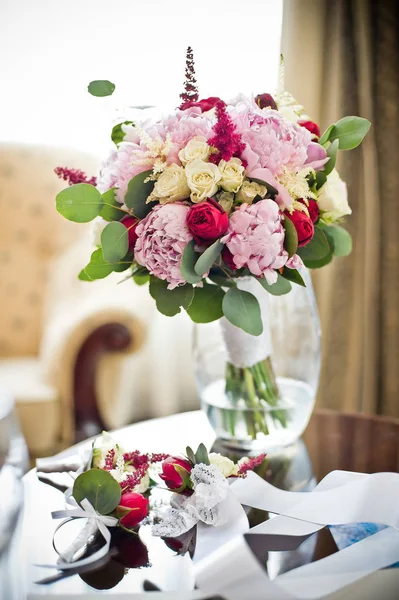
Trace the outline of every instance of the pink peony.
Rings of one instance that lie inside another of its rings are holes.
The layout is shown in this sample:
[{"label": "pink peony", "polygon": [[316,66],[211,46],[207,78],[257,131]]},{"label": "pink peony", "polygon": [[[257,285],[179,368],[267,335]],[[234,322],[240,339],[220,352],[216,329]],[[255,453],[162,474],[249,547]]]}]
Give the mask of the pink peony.
[{"label": "pink peony", "polygon": [[220,240],[226,244],[233,257],[233,261],[237,268],[247,267],[253,275],[260,277],[264,275],[268,283],[273,285],[277,280],[277,274],[275,270],[284,266],[288,260],[288,255],[283,246],[285,233],[281,222],[282,218],[277,203],[270,199],[266,199],[252,205],[244,204],[231,215],[227,234]]},{"label": "pink peony", "polygon": [[185,283],[180,271],[182,255],[186,246],[193,238],[186,224],[187,217],[190,207],[182,203],[176,202],[163,205],[157,205],[139,224],[135,230],[138,237],[135,248],[135,258],[139,264],[146,267],[150,273],[163,280],[168,280],[168,289],[173,289],[179,285]]},{"label": "pink peony", "polygon": [[97,187],[101,193],[113,188],[118,188],[116,196],[120,203],[123,204],[129,181],[136,175],[153,167],[150,163],[133,164],[133,151],[137,151],[140,147],[134,144],[126,143],[122,143],[117,150],[111,153],[108,159],[101,169],[100,174],[97,180]]}]

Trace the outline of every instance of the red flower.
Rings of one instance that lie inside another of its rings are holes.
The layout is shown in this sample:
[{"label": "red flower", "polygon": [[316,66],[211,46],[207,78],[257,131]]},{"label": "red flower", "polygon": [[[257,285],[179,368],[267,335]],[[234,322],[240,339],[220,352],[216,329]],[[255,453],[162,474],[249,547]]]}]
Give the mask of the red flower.
[{"label": "red flower", "polygon": [[233,260],[233,256],[229,249],[225,246],[222,251],[222,257],[224,262],[228,268],[232,270],[236,270],[237,268]]},{"label": "red flower", "polygon": [[130,529],[135,527],[147,516],[149,501],[143,495],[133,492],[127,492],[122,494],[120,502],[116,510],[116,513],[118,517],[124,513],[127,508],[129,512],[120,517],[120,523],[124,526]]},{"label": "red flower", "polygon": [[294,210],[294,212],[290,214],[288,213],[284,213],[286,218],[289,218],[293,223],[297,232],[298,238],[298,246],[300,247],[305,245],[309,243],[313,237],[314,233],[314,226],[312,220],[303,212],[298,210]]},{"label": "red flower", "polygon": [[271,95],[267,93],[262,93],[264,94],[259,94],[255,97],[255,101],[258,106],[262,109],[267,107],[273,109],[273,110],[277,110],[277,105],[274,99]]},{"label": "red flower", "polygon": [[200,245],[215,241],[217,239],[227,231],[229,220],[227,214],[221,206],[213,198],[192,206],[187,216],[187,225],[196,242]]},{"label": "red flower", "polygon": [[143,543],[138,535],[133,535],[123,532],[123,534],[117,542],[118,554],[116,560],[128,568],[139,568],[148,566],[149,562],[148,551],[147,546]]},{"label": "red flower", "polygon": [[137,219],[128,215],[124,217],[120,221],[128,230],[129,250],[133,250],[135,245],[138,238],[136,231],[137,226],[139,222]]},{"label": "red flower", "polygon": [[320,214],[320,212],[317,201],[313,199],[309,199],[308,198],[307,203],[302,199],[298,199],[298,201],[302,203],[306,206],[309,213],[309,215],[311,219],[314,224],[318,222]]},{"label": "red flower", "polygon": [[318,139],[320,136],[320,130],[319,126],[315,123],[311,121],[304,120],[302,119],[303,120],[298,120],[298,125],[299,125],[307,129],[313,136],[313,137]]},{"label": "red flower", "polygon": [[225,104],[220,98],[216,97],[208,97],[210,98],[203,99],[199,101],[188,101],[182,104],[180,107],[181,110],[185,110],[192,107],[197,107],[201,108],[201,112],[206,112],[210,110],[220,103]]},{"label": "red flower", "polygon": [[177,466],[185,471],[184,475],[190,473],[192,468],[192,464],[187,460],[182,459],[177,457],[170,457],[162,463],[162,474],[160,475],[161,479],[165,482],[168,488],[174,490],[182,487],[184,483],[183,478],[175,467]]}]

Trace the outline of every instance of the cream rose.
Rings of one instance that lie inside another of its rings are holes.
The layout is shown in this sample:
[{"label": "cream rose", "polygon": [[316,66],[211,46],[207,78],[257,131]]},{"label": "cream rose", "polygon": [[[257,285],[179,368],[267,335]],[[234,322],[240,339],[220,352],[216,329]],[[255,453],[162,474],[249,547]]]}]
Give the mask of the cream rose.
[{"label": "cream rose", "polygon": [[236,200],[241,203],[251,204],[256,196],[261,196],[259,197],[264,198],[267,190],[266,186],[260,184],[254,181],[245,180],[241,187],[236,195]]},{"label": "cream rose", "polygon": [[205,160],[209,157],[210,151],[210,147],[207,142],[205,137],[201,136],[197,136],[192,138],[183,149],[179,151],[178,156],[183,165],[185,165],[194,160],[198,159]]},{"label": "cream rose", "polygon": [[333,169],[331,173],[328,175],[327,180],[321,189],[317,199],[319,208],[323,213],[322,217],[327,221],[333,222],[344,216],[353,213],[348,203],[347,188],[346,184],[340,177],[336,169]]},{"label": "cream rose", "polygon": [[162,172],[155,184],[154,189],[148,200],[158,200],[162,204],[183,200],[188,198],[190,194],[190,188],[188,187],[186,175],[184,168],[175,164],[171,164]]},{"label": "cream rose", "polygon": [[231,211],[233,206],[234,200],[234,193],[230,192],[223,191],[221,192],[220,192],[217,199],[219,203],[227,214],[230,214]]},{"label": "cream rose", "polygon": [[296,123],[301,119],[311,120],[304,112],[304,108],[300,105],[287,105],[285,106],[279,106],[278,110],[283,116],[287,120],[291,122]]},{"label": "cream rose", "polygon": [[195,159],[186,165],[185,169],[188,185],[191,191],[191,198],[192,202],[197,203],[206,200],[206,198],[211,197],[216,193],[219,187],[218,184],[221,178],[221,174],[218,167],[215,164],[206,162],[200,159]]},{"label": "cream rose", "polygon": [[216,466],[226,478],[233,475],[237,475],[238,471],[238,467],[234,463],[233,461],[226,457],[218,453],[209,453],[209,460],[210,464]]},{"label": "cream rose", "polygon": [[245,169],[240,159],[238,158],[232,158],[227,162],[222,159],[219,163],[219,168],[222,177],[220,183],[222,189],[228,192],[232,192],[236,193],[239,189],[243,182],[244,178]]}]

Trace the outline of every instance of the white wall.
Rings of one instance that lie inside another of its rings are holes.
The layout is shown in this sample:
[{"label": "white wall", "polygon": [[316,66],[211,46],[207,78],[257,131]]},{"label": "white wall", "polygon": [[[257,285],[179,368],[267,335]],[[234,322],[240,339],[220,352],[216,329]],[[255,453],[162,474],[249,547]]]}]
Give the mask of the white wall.
[{"label": "white wall", "polygon": [[[77,147],[100,152],[107,151],[110,126],[119,106],[149,104],[176,106],[184,77],[185,48],[189,45],[193,46],[201,98],[216,94],[227,99],[239,92],[255,93],[273,90],[277,79],[282,13],[282,0],[20,0],[0,0],[0,139],[47,143]],[[87,84],[94,79],[109,79],[116,84],[116,91],[110,99],[95,99],[87,93]]]}]

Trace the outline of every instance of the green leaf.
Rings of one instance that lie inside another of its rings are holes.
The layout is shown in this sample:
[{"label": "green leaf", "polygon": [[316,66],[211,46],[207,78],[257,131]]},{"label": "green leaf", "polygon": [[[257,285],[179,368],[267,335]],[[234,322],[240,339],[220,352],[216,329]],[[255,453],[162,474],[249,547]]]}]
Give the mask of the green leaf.
[{"label": "green leaf", "polygon": [[348,150],[353,149],[360,145],[370,128],[371,124],[367,119],[355,116],[347,116],[337,122],[329,136],[329,141],[339,140],[339,150]]},{"label": "green leaf", "polygon": [[128,237],[128,229],[120,222],[115,221],[109,223],[102,232],[101,237],[101,241],[104,260],[110,263],[115,263],[125,257],[128,251],[129,246]]},{"label": "green leaf", "polygon": [[71,221],[79,223],[86,223],[91,221],[100,214],[103,206],[103,199],[99,191],[92,185],[85,183],[81,183],[71,186],[58,193],[56,197],[56,208],[59,213],[66,218]]},{"label": "green leaf", "polygon": [[129,182],[125,198],[125,203],[127,207],[131,209],[137,218],[142,219],[149,213],[155,204],[155,202],[145,203],[153,190],[155,181],[144,181],[152,174],[152,170],[147,170],[133,177]]},{"label": "green leaf", "polygon": [[236,282],[233,278],[228,276],[225,271],[224,271],[219,267],[213,266],[208,276],[208,280],[209,279],[217,285],[221,287],[236,287]]},{"label": "green leaf", "polygon": [[285,215],[282,223],[285,230],[284,247],[288,254],[290,258],[295,254],[298,246],[298,237],[296,229],[293,223],[287,214]]},{"label": "green leaf", "polygon": [[335,226],[328,226],[323,230],[328,239],[329,242],[333,249],[334,256],[346,256],[350,254],[352,250],[352,239],[350,234],[343,228],[339,226],[333,225]]},{"label": "green leaf", "polygon": [[202,443],[201,443],[198,448],[195,454],[196,464],[201,463],[206,465],[210,465],[209,457],[208,456],[208,452],[204,444]]},{"label": "green leaf", "polygon": [[73,485],[73,496],[79,504],[86,497],[98,513],[104,515],[110,514],[119,504],[121,496],[121,489],[119,483],[114,479],[110,473],[101,469],[91,469],[78,476]]},{"label": "green leaf", "polygon": [[100,215],[103,219],[109,222],[114,221],[120,221],[127,214],[126,211],[121,208],[121,204],[115,199],[115,193],[117,189],[113,188],[102,194],[103,202],[104,204],[101,210]]},{"label": "green leaf", "polygon": [[112,130],[111,137],[112,140],[115,144],[117,146],[124,140],[125,134],[125,133],[122,128],[122,125],[130,125],[134,123],[131,121],[125,121],[115,125]]},{"label": "green leaf", "polygon": [[285,279],[278,273],[278,278],[275,284],[270,285],[265,278],[255,278],[264,288],[267,291],[271,294],[275,296],[279,296],[287,294],[291,291],[292,287],[289,281]]},{"label": "green leaf", "polygon": [[189,461],[194,465],[196,464],[195,454],[191,448],[192,447],[187,446],[186,451],[186,455]]},{"label": "green leaf", "polygon": [[[88,265],[84,268],[83,273],[91,280],[101,279],[106,277],[113,272],[113,265],[105,262],[103,256],[101,247],[92,253],[90,261]],[[83,279],[83,275],[81,278],[82,271],[78,278]]]},{"label": "green leaf", "polygon": [[208,323],[217,320],[223,316],[222,304],[225,293],[221,287],[204,282],[202,287],[196,287],[194,291],[194,297],[187,311],[191,319],[196,323]]},{"label": "green leaf", "polygon": [[90,282],[94,280],[88,276],[84,269],[82,269],[79,274],[78,277],[78,279],[82,281],[86,281]]},{"label": "green leaf", "polygon": [[191,240],[187,245],[184,250],[181,263],[180,269],[182,276],[186,282],[193,284],[201,281],[202,277],[196,273],[194,267],[197,261],[199,255],[194,251],[195,241]]},{"label": "green leaf", "polygon": [[323,171],[318,171],[320,172],[317,172],[315,181],[316,189],[317,190],[318,190],[325,184],[327,180],[327,176],[326,175]]},{"label": "green leaf", "polygon": [[141,267],[143,268],[138,269],[134,272],[132,276],[135,283],[140,286],[145,284],[149,282],[150,278],[150,274],[149,273],[145,267]]},{"label": "green leaf", "polygon": [[245,291],[239,289],[235,287],[228,290],[224,297],[222,306],[224,315],[232,324],[242,329],[251,335],[258,336],[262,333],[263,327],[260,309],[258,301],[255,296]]},{"label": "green leaf", "polygon": [[107,96],[112,95],[115,89],[115,85],[111,82],[107,80],[95,80],[90,82],[88,86],[88,92],[92,95],[98,97],[103,97]]},{"label": "green leaf", "polygon": [[302,277],[299,272],[295,269],[292,269],[284,267],[283,271],[281,274],[282,278],[283,278],[289,281],[297,284],[301,286],[306,287],[306,285]]},{"label": "green leaf", "polygon": [[194,269],[197,274],[201,276],[205,275],[209,271],[213,264],[219,257],[224,245],[218,240],[208,247],[198,259],[195,265]]},{"label": "green leaf", "polygon": [[167,290],[168,282],[152,276],[150,278],[150,285],[149,292],[156,302],[157,308],[161,313],[167,316],[173,316],[181,312],[181,307],[188,309],[193,299],[194,294],[194,290],[192,286],[188,284],[176,287],[172,290]]},{"label": "green leaf", "polygon": [[325,131],[322,135],[319,140],[319,143],[322,145],[326,144],[330,139],[330,137],[332,134],[334,130],[335,126],[334,124],[331,124]]},{"label": "green leaf", "polygon": [[323,171],[323,172],[326,176],[329,175],[334,168],[336,163],[337,153],[339,145],[339,142],[336,138],[330,145],[327,149],[327,156],[329,157],[329,161],[325,164]]},{"label": "green leaf", "polygon": [[297,253],[303,260],[320,260],[326,258],[330,252],[330,246],[326,237],[322,230],[316,226],[314,232],[314,236],[310,242],[305,246],[298,248]]},{"label": "green leaf", "polygon": [[331,251],[327,256],[322,259],[310,260],[312,259],[303,259],[304,264],[307,268],[312,269],[322,268],[323,267],[331,262],[333,257],[333,253]]}]

